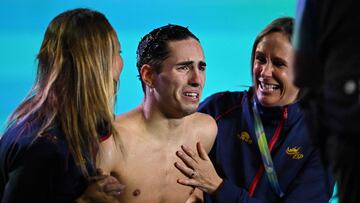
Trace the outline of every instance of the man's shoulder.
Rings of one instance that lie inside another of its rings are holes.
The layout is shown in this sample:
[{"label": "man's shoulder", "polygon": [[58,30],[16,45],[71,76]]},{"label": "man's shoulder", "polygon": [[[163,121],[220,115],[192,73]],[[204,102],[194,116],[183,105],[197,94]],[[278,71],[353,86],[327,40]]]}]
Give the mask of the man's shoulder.
[{"label": "man's shoulder", "polygon": [[188,118],[188,123],[195,128],[201,128],[205,125],[206,126],[214,124],[216,124],[216,123],[213,117],[205,113],[200,112],[196,112],[186,118]]},{"label": "man's shoulder", "polygon": [[120,129],[125,127],[129,127],[135,124],[138,124],[142,119],[142,114],[139,108],[134,108],[136,109],[133,109],[128,112],[122,114],[116,115],[114,123],[116,128],[120,128]]},{"label": "man's shoulder", "polygon": [[189,117],[192,121],[197,122],[207,122],[215,119],[212,118],[212,117],[207,114],[200,112],[196,112],[192,114],[191,117]]},{"label": "man's shoulder", "polygon": [[199,112],[197,112],[193,114],[192,119],[189,123],[190,123],[190,127],[199,139],[199,140],[207,150],[207,152],[209,152],[212,146],[216,136],[217,132],[217,126],[216,122],[213,117],[210,116],[210,115]]}]

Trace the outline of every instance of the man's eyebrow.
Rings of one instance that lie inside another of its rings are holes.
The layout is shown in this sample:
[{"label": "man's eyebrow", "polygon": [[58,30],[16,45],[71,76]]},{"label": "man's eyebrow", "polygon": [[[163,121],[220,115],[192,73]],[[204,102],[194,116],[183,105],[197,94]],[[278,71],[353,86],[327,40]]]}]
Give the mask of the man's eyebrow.
[{"label": "man's eyebrow", "polygon": [[[194,63],[194,61],[184,61],[180,62],[174,65],[179,66],[185,65],[186,66],[190,65]],[[206,62],[202,61],[200,61],[199,64],[201,66],[206,66]]]},{"label": "man's eyebrow", "polygon": [[206,62],[202,61],[200,61],[199,64],[201,66],[206,66]]},{"label": "man's eyebrow", "polygon": [[186,65],[190,65],[194,63],[194,61],[181,61],[183,62],[176,63],[176,66]]}]

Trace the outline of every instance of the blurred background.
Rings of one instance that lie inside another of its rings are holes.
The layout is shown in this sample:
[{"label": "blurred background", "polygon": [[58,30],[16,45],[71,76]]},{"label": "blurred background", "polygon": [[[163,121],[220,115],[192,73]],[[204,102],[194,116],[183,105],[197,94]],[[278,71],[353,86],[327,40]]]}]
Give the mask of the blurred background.
[{"label": "blurred background", "polygon": [[0,137],[3,132],[8,116],[24,98],[30,89],[35,77],[37,63],[35,59],[43,38],[47,26],[54,17],[65,10],[81,7],[94,9],[104,13],[117,31],[122,48],[122,56],[125,62],[122,74],[116,107],[116,114],[124,113],[135,107],[142,101],[143,95],[140,83],[137,78],[136,61],[136,48],[141,37],[157,27],[171,23],[186,26],[199,38],[204,49],[207,65],[207,78],[202,100],[215,92],[228,90],[232,91],[246,89],[251,84],[250,69],[250,55],[252,44],[257,34],[272,20],[279,16],[295,16],[295,0],[146,0],[30,0],[0,0]]},{"label": "blurred background", "polygon": [[[199,38],[204,49],[207,65],[207,78],[202,100],[206,97],[218,91],[233,91],[246,89],[251,85],[250,68],[250,57],[252,44],[257,34],[273,19],[282,16],[294,16],[296,0],[30,0],[0,0],[0,138],[4,130],[7,118],[28,93],[35,79],[37,62],[35,59],[43,38],[44,33],[50,21],[57,15],[65,10],[82,7],[98,10],[106,15],[110,22],[117,31],[122,49],[122,56],[124,60],[124,68],[121,76],[115,113],[120,114],[126,112],[135,107],[142,101],[143,95],[140,82],[137,78],[136,61],[136,49],[141,37],[157,27],[171,23],[186,26]],[[331,202],[337,203],[336,199]]]}]

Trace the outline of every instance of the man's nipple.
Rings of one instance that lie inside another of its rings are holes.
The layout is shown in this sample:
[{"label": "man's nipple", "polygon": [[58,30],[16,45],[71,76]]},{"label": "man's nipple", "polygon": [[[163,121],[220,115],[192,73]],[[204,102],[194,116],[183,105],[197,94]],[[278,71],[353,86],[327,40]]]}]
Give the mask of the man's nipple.
[{"label": "man's nipple", "polygon": [[135,197],[140,195],[141,193],[140,189],[135,189],[133,192],[133,196],[135,196]]}]

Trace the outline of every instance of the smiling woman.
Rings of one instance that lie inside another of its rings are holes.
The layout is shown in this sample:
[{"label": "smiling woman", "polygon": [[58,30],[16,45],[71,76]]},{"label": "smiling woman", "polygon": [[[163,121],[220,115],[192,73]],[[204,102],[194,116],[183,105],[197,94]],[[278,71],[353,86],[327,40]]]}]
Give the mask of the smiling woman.
[{"label": "smiling woman", "polygon": [[214,145],[208,157],[200,145],[197,149],[197,153],[187,148],[181,148],[185,153],[177,154],[184,163],[179,169],[185,174],[191,171],[194,175],[187,179],[180,179],[179,183],[195,187],[206,192],[205,202],[238,202],[261,203],[288,202],[327,203],[331,196],[334,183],[327,171],[323,167],[317,150],[312,146],[306,129],[302,112],[298,103],[299,90],[290,81],[290,75],[289,68],[292,64],[292,50],[291,39],[293,27],[293,18],[285,17],[274,20],[257,36],[253,46],[251,63],[252,67],[253,86],[247,91],[237,92],[221,92],[207,98],[200,106],[200,111],[209,114],[216,120],[218,127],[218,134]]},{"label": "smiling woman", "polygon": [[292,63],[292,46],[290,40],[282,33],[278,32],[274,32],[263,37],[257,45],[253,62],[253,75],[254,87],[256,91],[256,95],[260,102],[265,106],[280,106],[293,103],[297,97],[299,90],[291,83],[289,75],[289,67]]}]

